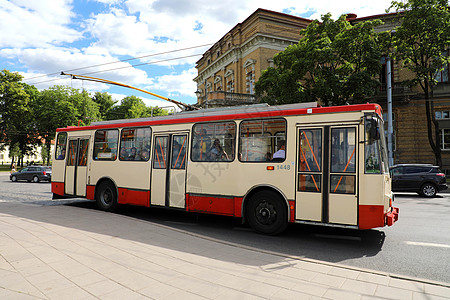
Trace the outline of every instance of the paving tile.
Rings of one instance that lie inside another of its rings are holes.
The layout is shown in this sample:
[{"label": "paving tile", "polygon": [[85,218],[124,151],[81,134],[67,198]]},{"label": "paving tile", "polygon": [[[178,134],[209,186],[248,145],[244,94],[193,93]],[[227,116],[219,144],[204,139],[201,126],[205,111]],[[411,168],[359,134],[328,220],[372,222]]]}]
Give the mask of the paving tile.
[{"label": "paving tile", "polygon": [[333,269],[332,267],[328,273],[328,275],[332,275],[350,279],[357,279],[361,272],[356,270],[342,268],[334,267]]},{"label": "paving tile", "polygon": [[62,299],[95,299],[95,296],[89,293],[80,287],[74,286],[71,287],[66,287],[63,289],[58,290],[53,292],[46,293],[46,297],[57,300]]},{"label": "paving tile", "polygon": [[341,289],[348,291],[355,292],[359,293],[363,295],[374,295],[377,288],[377,285],[375,284],[357,280],[347,279],[341,287]]},{"label": "paving tile", "polygon": [[400,299],[398,300],[407,299],[412,299],[412,291],[404,290],[397,288],[390,287],[386,286],[378,286],[374,296],[387,298],[390,299]]},{"label": "paving tile", "polygon": [[424,292],[424,284],[420,282],[396,278],[390,278],[389,285],[389,286],[402,289],[414,291],[419,292]]},{"label": "paving tile", "polygon": [[339,277],[325,274],[321,274],[319,273],[311,279],[311,282],[317,283],[322,285],[330,287],[339,288],[342,286],[346,279]]},{"label": "paving tile", "polygon": [[181,290],[179,290],[169,295],[160,298],[158,299],[167,300],[177,299],[190,300],[194,300],[209,299],[193,293],[187,291]]},{"label": "paving tile", "polygon": [[247,293],[248,293],[252,295],[256,295],[256,296],[268,299],[271,299],[272,295],[280,291],[282,288],[265,283],[255,282],[254,282],[240,290]]},{"label": "paving tile", "polygon": [[320,297],[324,295],[328,289],[328,287],[327,287],[309,282],[307,283],[303,283],[299,282],[291,288],[292,290],[308,294],[312,296],[316,296]]},{"label": "paving tile", "polygon": [[413,292],[413,295],[412,300],[441,300],[450,299],[450,295],[449,295],[446,297],[439,296],[427,294],[417,292]]},{"label": "paving tile", "polygon": [[123,288],[122,286],[110,280],[106,280],[98,282],[88,285],[84,286],[83,289],[84,289],[91,294],[97,297],[102,297],[105,295],[115,291]]},{"label": "paving tile", "polygon": [[122,289],[114,290],[113,292],[102,295],[102,297],[100,298],[112,300],[115,299],[120,300],[127,299],[125,300],[141,299],[145,296],[129,289],[124,288],[120,288]]},{"label": "paving tile", "polygon": [[361,296],[360,294],[347,291],[338,290],[333,288],[331,288],[327,290],[327,291],[323,296],[323,298],[327,299],[340,300],[360,300]]},{"label": "paving tile", "polygon": [[424,290],[426,294],[450,298],[450,287],[427,284],[424,284]]},{"label": "paving tile", "polygon": [[176,288],[167,284],[159,282],[155,284],[144,289],[137,291],[141,294],[153,299],[161,299],[170,295],[173,294],[178,291],[178,288]]},{"label": "paving tile", "polygon": [[390,278],[388,276],[371,273],[366,272],[362,272],[358,275],[357,280],[358,280],[376,284],[381,285],[388,286]]},{"label": "paving tile", "polygon": [[271,300],[291,300],[296,299],[301,300],[310,299],[311,296],[307,294],[291,290],[287,289],[281,289],[273,295],[271,296]]}]

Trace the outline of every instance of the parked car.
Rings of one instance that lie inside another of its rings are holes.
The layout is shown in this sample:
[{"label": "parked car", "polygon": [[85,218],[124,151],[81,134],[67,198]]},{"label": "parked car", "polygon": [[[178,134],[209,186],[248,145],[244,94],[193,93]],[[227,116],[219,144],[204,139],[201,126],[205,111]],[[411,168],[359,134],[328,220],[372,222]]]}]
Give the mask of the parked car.
[{"label": "parked car", "polygon": [[400,165],[395,165],[390,168],[390,172],[392,180],[392,192],[416,192],[421,195],[427,197],[433,197],[440,191],[447,189],[447,186],[445,174],[441,171],[438,166],[434,166],[430,164],[398,164]]},{"label": "parked car", "polygon": [[30,182],[37,182],[35,183],[42,181],[51,181],[51,177],[52,171],[50,166],[31,166],[24,168],[17,172],[14,172],[10,174],[10,180],[14,182],[18,181],[19,180],[26,180]]}]

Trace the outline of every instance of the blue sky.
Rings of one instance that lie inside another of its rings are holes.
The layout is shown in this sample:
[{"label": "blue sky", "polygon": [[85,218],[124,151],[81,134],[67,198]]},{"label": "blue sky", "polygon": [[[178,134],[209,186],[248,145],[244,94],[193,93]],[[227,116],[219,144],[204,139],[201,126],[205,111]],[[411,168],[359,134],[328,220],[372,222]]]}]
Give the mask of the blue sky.
[{"label": "blue sky", "polygon": [[149,105],[167,106],[166,102],[134,90],[103,84],[69,79],[58,74],[62,71],[103,78],[137,87],[167,97],[188,103],[196,103],[196,85],[193,80],[196,75],[195,63],[207,49],[238,23],[243,21],[258,8],[262,8],[317,20],[322,15],[331,11],[335,19],[344,13],[355,13],[360,17],[384,13],[391,1],[323,0],[292,1],[288,0],[227,0],[217,1],[195,0],[0,0],[0,68],[19,72],[25,77],[24,82],[34,85],[41,90],[56,85],[67,85],[76,88],[84,88],[92,93],[97,91],[110,93],[117,101],[128,95],[137,95]]}]

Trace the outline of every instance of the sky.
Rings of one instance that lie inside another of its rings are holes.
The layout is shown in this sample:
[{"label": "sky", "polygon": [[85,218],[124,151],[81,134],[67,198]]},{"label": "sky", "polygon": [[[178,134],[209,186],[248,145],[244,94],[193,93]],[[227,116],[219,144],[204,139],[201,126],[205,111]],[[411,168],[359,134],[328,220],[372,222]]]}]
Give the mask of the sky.
[{"label": "sky", "polygon": [[171,104],[144,93],[129,89],[106,84],[72,79],[68,76],[60,76],[61,72],[97,77],[126,84],[186,103],[192,104],[196,102],[196,84],[193,80],[197,75],[195,64],[208,49],[238,23],[243,21],[259,8],[285,13],[309,19],[320,19],[321,15],[331,13],[334,19],[343,14],[354,13],[360,17],[381,14],[390,6],[390,0],[369,1],[365,0],[306,0],[302,1],[282,0],[223,0],[219,1],[201,0],[0,0],[0,68],[19,73],[24,77],[23,82],[36,86],[40,91],[56,85],[66,85],[74,88],[85,89],[90,93],[107,92],[119,101],[126,96],[134,95],[142,99],[149,106],[171,106]]}]

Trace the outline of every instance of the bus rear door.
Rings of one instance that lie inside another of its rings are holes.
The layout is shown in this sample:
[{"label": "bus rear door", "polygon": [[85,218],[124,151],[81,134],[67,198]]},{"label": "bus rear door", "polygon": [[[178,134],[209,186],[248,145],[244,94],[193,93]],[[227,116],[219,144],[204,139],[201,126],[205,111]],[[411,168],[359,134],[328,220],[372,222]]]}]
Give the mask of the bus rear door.
[{"label": "bus rear door", "polygon": [[187,153],[188,145],[188,133],[171,133],[163,135],[155,135],[154,142],[152,162],[151,191],[151,204],[161,206],[184,208],[185,206],[186,178]]},{"label": "bus rear door", "polygon": [[334,224],[357,225],[358,201],[357,180],[357,157],[358,153],[357,140],[357,125],[331,125],[327,126],[297,127],[297,136],[298,147],[297,156],[296,201],[296,219],[301,220]]},{"label": "bus rear door", "polygon": [[68,156],[66,161],[65,174],[65,194],[69,195],[80,196],[86,196],[87,170],[88,151],[89,143],[89,137],[81,137],[79,138],[69,138]]}]

